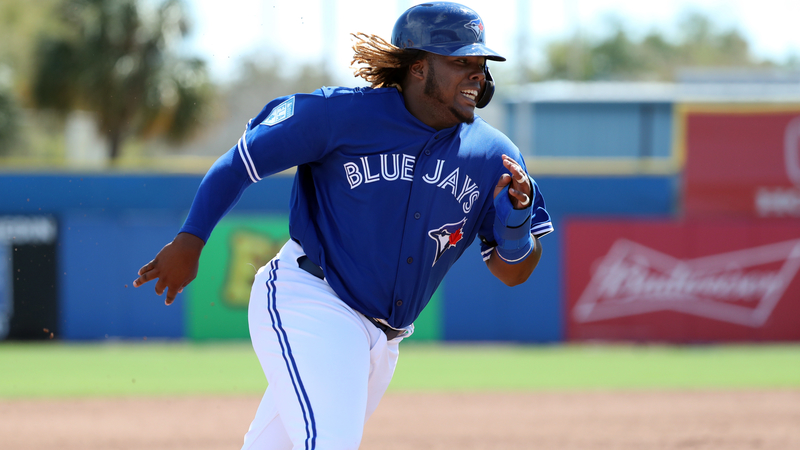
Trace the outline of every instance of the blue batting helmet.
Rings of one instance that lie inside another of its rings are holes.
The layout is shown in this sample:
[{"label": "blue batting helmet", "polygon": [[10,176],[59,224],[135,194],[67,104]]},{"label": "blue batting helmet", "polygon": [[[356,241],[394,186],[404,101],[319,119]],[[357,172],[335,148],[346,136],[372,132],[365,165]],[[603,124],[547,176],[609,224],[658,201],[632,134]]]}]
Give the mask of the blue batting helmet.
[{"label": "blue batting helmet", "polygon": [[[483,21],[476,12],[460,4],[448,2],[430,2],[411,7],[400,16],[394,26],[391,39],[393,45],[402,49],[419,50],[445,56],[483,56],[489,60],[502,61],[507,59],[485,46],[485,33]],[[494,92],[494,83],[488,68],[485,68],[486,86],[477,103],[478,109],[488,105]]]}]

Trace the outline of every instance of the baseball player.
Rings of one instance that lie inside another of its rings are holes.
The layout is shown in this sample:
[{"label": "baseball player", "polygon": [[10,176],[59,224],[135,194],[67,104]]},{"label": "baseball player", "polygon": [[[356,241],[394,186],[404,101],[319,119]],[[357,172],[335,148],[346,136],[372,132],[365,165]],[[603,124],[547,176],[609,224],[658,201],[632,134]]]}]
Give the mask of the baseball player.
[{"label": "baseball player", "polygon": [[365,422],[376,408],[394,373],[400,341],[412,334],[414,322],[449,269],[476,237],[481,240],[480,251],[491,273],[510,286],[526,281],[542,256],[538,238],[553,230],[540,189],[527,172],[520,152],[508,138],[475,115],[474,110],[489,103],[495,88],[486,62],[506,60],[485,46],[483,21],[473,10],[454,3],[438,2],[413,6],[398,18],[389,43],[376,36],[355,34],[355,72],[373,85],[368,88],[324,87],[309,94],[297,94],[272,100],[247,126],[237,144],[214,164],[201,183],[186,220],[177,237],[140,270],[134,287],[156,279],[155,290],[169,304],[196,276],[199,256],[216,223],[231,209],[245,188],[261,179],[296,165],[297,169],[290,204],[290,241],[255,276],[248,311],[250,337],[269,384],[244,441],[243,449],[357,449]]}]

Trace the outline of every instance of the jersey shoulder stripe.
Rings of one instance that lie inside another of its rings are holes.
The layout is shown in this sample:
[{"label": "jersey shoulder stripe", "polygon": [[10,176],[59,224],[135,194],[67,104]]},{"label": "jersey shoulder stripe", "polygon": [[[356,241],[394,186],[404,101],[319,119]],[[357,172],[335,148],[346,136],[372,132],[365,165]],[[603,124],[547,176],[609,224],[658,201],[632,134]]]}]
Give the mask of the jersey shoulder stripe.
[{"label": "jersey shoulder stripe", "polygon": [[248,123],[244,132],[237,145],[239,154],[246,168],[248,175],[254,184],[262,179],[258,174],[248,149],[246,140],[247,132],[252,124],[253,120],[251,119]]}]

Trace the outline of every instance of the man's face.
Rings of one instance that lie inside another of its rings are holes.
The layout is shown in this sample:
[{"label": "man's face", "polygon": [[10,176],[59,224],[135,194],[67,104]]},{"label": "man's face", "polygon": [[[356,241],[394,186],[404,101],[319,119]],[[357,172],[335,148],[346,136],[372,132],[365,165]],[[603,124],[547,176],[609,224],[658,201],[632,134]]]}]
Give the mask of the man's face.
[{"label": "man's face", "polygon": [[432,113],[441,121],[443,126],[449,127],[461,123],[472,123],[474,119],[474,109],[485,82],[485,76],[484,72],[485,58],[476,56],[466,57],[455,57],[427,54],[428,67],[423,94],[428,100],[428,107],[432,109]]}]

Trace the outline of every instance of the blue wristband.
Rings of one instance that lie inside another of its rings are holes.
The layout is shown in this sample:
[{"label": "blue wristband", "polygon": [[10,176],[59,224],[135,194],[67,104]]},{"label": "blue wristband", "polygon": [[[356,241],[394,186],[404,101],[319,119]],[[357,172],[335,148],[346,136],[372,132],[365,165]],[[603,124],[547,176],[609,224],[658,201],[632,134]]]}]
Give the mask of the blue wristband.
[{"label": "blue wristband", "polygon": [[532,217],[532,203],[526,208],[518,210],[513,208],[508,193],[509,186],[507,186],[494,198],[495,218],[493,229],[493,234],[497,245],[495,249],[498,255],[506,262],[512,264],[518,263],[525,259],[533,247],[533,239],[531,235],[530,228]]}]

